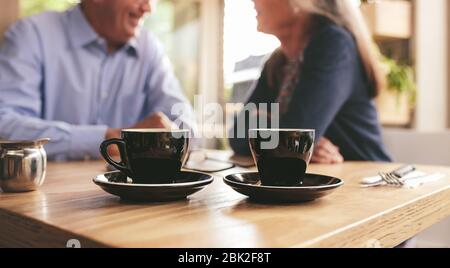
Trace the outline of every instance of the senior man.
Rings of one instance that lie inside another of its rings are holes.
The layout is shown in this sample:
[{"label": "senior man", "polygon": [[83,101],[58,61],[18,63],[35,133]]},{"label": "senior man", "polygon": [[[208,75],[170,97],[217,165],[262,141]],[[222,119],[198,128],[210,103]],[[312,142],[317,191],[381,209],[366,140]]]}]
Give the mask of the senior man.
[{"label": "senior man", "polygon": [[[179,123],[177,127],[194,129],[195,125],[194,114],[191,107],[184,96],[161,45],[152,34],[140,27],[144,15],[152,11],[155,0],[83,0],[79,5],[65,12],[46,12],[19,21],[6,32],[0,51],[0,138],[20,140],[48,137],[53,141],[46,147],[50,159],[65,160],[92,158],[99,158],[98,147],[102,140],[120,136],[120,128],[172,128],[174,120]],[[181,113],[172,115],[172,107],[179,104],[188,107]]]}]

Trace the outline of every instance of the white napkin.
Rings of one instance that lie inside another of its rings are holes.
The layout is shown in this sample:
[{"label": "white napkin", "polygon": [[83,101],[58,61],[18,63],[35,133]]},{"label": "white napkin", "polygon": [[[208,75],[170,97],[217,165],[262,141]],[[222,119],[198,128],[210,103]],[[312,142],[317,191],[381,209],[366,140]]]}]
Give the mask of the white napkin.
[{"label": "white napkin", "polygon": [[411,188],[415,188],[422,185],[426,183],[433,182],[441,179],[445,177],[446,177],[446,175],[441,173],[433,173],[427,175],[421,176],[417,178],[412,178],[406,181],[405,182],[404,187]]},{"label": "white napkin", "polygon": [[[404,183],[403,187],[410,188],[415,188],[425,183],[435,181],[441,179],[446,176],[444,175],[446,174],[438,173],[426,174],[426,173],[419,171],[415,171],[410,173],[402,178],[407,180]],[[370,186],[370,185],[378,183],[382,181],[381,177],[378,175],[376,176],[363,178],[361,182],[362,186]]]}]

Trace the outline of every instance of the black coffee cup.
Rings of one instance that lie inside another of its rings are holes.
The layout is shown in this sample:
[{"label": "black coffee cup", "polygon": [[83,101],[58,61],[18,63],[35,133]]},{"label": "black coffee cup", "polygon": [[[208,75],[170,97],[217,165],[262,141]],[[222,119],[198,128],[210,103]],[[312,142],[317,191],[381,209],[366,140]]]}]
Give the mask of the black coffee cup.
[{"label": "black coffee cup", "polygon": [[315,130],[303,129],[249,129],[249,141],[251,152],[259,173],[262,185],[273,186],[289,186],[298,185],[301,181],[305,174],[313,153],[315,134]]},{"label": "black coffee cup", "polygon": [[[121,131],[121,139],[115,139],[105,140],[100,146],[100,151],[102,155],[107,162],[133,179],[133,182],[140,183],[154,184],[169,183],[177,176],[187,159],[189,146],[189,130],[179,130],[149,129],[125,129]],[[121,160],[117,162],[112,159],[108,153],[107,148],[114,144],[118,146]]]}]

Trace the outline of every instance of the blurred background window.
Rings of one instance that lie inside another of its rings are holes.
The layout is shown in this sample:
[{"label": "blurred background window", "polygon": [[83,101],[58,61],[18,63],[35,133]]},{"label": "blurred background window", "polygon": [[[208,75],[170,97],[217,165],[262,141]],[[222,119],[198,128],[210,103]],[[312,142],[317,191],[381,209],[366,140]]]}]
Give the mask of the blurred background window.
[{"label": "blurred background window", "polygon": [[53,10],[56,11],[62,11],[78,3],[80,1],[74,0],[20,0],[20,4],[21,16],[24,17],[39,13],[43,11]]},{"label": "blurred background window", "polygon": [[155,12],[149,16],[144,25],[151,31],[158,36],[163,43],[166,51],[172,63],[175,73],[183,87],[188,98],[192,102],[195,94],[198,94],[199,86],[200,44],[200,19],[201,5],[200,1],[194,0],[159,0]]},{"label": "blurred background window", "polygon": [[256,13],[253,4],[251,0],[225,0],[224,27],[224,88],[225,100],[234,103],[243,102],[248,94],[254,81],[259,78],[260,72],[265,58],[273,52],[280,44],[278,40],[274,36],[261,33],[257,31]]}]

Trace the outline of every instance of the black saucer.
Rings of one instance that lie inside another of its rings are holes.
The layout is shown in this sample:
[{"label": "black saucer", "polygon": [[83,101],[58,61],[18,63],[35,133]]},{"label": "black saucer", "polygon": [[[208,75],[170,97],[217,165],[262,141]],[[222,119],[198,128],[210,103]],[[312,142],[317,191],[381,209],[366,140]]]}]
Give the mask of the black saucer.
[{"label": "black saucer", "polygon": [[257,172],[252,172],[248,173],[242,173],[230,175],[224,178],[224,182],[238,192],[249,197],[253,200],[266,203],[277,202],[298,202],[311,201],[331,193],[336,188],[343,185],[343,181],[340,179],[328,176],[315,174],[306,174],[301,183],[291,186],[262,186]]},{"label": "black saucer", "polygon": [[192,194],[201,190],[213,181],[213,177],[204,173],[181,171],[177,177],[173,178],[172,183],[162,184],[138,184],[131,182],[133,181],[120,171],[113,171],[96,176],[93,180],[93,182],[101,187],[105,191],[109,193],[120,197],[125,200],[163,202],[183,199]]}]

